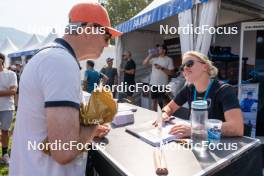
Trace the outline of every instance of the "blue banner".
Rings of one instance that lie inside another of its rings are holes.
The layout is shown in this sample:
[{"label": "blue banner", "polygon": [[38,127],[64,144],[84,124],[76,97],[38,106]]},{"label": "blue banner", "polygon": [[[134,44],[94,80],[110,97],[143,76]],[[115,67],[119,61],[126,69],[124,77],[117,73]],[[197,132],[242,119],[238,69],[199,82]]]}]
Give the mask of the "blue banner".
[{"label": "blue banner", "polygon": [[9,54],[8,55],[9,58],[14,58],[24,56],[31,56],[35,54],[38,50],[39,49],[37,49],[33,50],[25,51],[17,52]]},{"label": "blue banner", "polygon": [[[157,22],[165,19],[171,16],[177,15],[177,14],[193,7],[193,5],[192,0],[172,0],[162,5],[151,10],[144,14],[131,19],[117,26],[117,29],[122,32],[125,33],[138,29],[143,27]],[[200,0],[201,2],[205,2],[209,0]]]}]

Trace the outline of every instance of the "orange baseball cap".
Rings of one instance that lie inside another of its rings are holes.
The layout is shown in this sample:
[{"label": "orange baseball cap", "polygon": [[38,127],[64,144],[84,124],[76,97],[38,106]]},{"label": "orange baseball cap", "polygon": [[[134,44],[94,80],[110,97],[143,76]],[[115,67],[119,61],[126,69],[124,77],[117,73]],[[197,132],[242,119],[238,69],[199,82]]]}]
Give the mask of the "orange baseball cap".
[{"label": "orange baseball cap", "polygon": [[91,2],[87,3],[80,3],[72,7],[69,14],[70,22],[73,23],[85,22],[96,23],[106,28],[113,38],[122,35],[122,32],[119,31],[111,27],[109,16],[105,8],[99,4],[95,2]]}]

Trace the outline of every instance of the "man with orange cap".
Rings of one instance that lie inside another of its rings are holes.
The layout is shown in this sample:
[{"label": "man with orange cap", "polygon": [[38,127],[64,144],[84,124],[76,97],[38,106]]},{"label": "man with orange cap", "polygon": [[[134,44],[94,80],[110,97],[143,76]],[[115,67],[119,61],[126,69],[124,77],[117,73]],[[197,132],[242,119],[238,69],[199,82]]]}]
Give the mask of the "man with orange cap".
[{"label": "man with orange cap", "polygon": [[[75,175],[78,176],[85,175],[85,167],[86,163],[83,150],[95,135],[102,134],[102,130],[107,133],[108,129],[102,129],[98,133],[98,125],[85,127],[79,125],[79,112],[81,88],[80,72],[78,60],[97,58],[101,55],[104,47],[108,46],[110,39],[121,35],[122,33],[112,28],[110,22],[108,14],[104,7],[97,3],[81,3],[74,6],[69,13],[69,24],[66,29],[66,34],[62,37],[55,40],[53,45],[42,49],[38,51],[27,65],[22,73],[20,81],[20,91],[18,108],[13,137],[11,158],[9,175],[14,176],[21,175],[25,176],[45,175],[56,176],[60,175],[69,176]],[[48,148],[50,150],[49,154],[45,154],[42,150]],[[42,141],[47,138],[48,141],[45,145]]]}]

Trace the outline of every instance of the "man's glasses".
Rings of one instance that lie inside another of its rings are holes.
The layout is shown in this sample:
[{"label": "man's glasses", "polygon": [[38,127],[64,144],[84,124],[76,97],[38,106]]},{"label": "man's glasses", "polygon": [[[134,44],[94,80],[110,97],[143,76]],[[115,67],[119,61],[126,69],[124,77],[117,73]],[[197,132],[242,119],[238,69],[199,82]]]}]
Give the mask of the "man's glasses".
[{"label": "man's glasses", "polygon": [[200,62],[198,63],[206,64],[204,62],[196,60],[188,60],[188,61],[180,66],[179,71],[183,71],[185,67],[186,65],[186,67],[191,68],[194,64],[196,62]]},{"label": "man's glasses", "polygon": [[109,42],[112,37],[112,35],[107,31],[105,31],[104,38],[105,42]]},{"label": "man's glasses", "polygon": [[104,38],[105,42],[109,42],[109,41],[112,37],[111,33],[108,31],[106,27],[99,25],[101,24],[93,23],[85,22],[82,22],[78,23],[74,23],[71,25],[75,25],[76,29],[77,27],[92,26],[96,28],[104,28]]},{"label": "man's glasses", "polygon": [[93,26],[99,28],[104,28],[105,34],[104,33],[104,38],[105,42],[109,42],[109,41],[112,37],[111,32],[110,34],[106,27],[104,27],[99,24],[93,23]]}]

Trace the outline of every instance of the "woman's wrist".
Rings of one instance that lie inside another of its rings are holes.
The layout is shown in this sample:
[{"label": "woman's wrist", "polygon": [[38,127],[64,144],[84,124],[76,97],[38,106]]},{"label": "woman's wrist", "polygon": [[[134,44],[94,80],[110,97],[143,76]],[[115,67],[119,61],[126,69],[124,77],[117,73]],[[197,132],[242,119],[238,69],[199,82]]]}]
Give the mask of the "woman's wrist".
[{"label": "woman's wrist", "polygon": [[170,110],[166,110],[165,107],[163,110],[162,108],[162,113],[166,113],[169,117],[170,115]]}]

